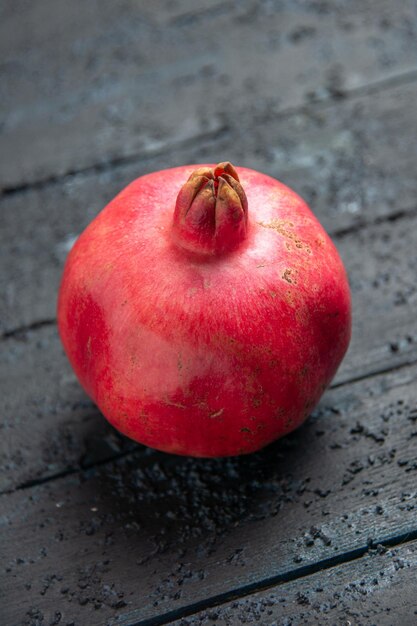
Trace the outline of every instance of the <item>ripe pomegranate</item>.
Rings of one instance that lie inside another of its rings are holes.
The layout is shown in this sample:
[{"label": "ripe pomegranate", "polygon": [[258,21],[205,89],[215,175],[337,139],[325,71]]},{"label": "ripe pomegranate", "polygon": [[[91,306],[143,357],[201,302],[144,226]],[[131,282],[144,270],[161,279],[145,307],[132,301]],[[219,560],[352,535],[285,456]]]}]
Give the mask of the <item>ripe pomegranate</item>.
[{"label": "ripe pomegranate", "polygon": [[302,199],[279,181],[255,171],[222,163],[216,166],[185,166],[149,174],[132,182],[91,223],[76,242],[66,262],[58,303],[59,330],[65,350],[81,384],[113,426],[128,436],[153,448],[178,454],[210,457],[243,454],[255,451],[299,426],[312,410],[335,373],[347,349],[351,332],[350,293],[344,267],[332,242]]}]

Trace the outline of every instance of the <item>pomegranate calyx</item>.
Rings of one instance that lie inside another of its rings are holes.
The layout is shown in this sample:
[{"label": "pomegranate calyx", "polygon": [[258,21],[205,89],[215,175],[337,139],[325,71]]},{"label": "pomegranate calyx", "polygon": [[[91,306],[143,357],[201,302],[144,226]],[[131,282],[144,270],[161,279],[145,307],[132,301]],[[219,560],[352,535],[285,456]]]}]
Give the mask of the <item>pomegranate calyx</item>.
[{"label": "pomegranate calyx", "polygon": [[173,236],[175,243],[185,250],[199,254],[208,255],[217,255],[235,250],[247,236],[248,208],[247,198],[236,171],[231,162],[221,162],[214,168],[204,166],[195,170],[180,190],[177,197],[173,221]]}]

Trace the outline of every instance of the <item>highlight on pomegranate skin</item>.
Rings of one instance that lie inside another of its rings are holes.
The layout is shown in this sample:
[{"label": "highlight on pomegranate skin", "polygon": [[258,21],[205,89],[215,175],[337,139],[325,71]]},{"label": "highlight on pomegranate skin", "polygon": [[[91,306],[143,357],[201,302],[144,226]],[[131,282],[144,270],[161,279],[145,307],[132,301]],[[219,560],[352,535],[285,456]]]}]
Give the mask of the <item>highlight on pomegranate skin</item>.
[{"label": "highlight on pomegranate skin", "polygon": [[259,449],[301,425],[330,383],[348,347],[351,331],[351,303],[347,275],[335,246],[303,200],[289,188],[265,174],[223,162],[216,165],[185,166],[160,171],[137,178],[112,200],[83,232],[70,252],[65,266],[58,301],[59,332],[68,358],[82,386],[112,425],[136,441],[157,449],[177,454],[210,457],[246,454]]}]

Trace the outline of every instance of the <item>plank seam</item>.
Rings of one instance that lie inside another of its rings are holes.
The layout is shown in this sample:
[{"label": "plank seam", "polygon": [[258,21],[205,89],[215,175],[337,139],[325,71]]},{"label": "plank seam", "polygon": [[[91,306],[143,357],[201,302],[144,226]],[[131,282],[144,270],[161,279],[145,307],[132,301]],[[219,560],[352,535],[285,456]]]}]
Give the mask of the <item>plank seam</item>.
[{"label": "plank seam", "polygon": [[389,365],[376,369],[371,370],[361,375],[356,376],[352,376],[338,382],[332,383],[329,387],[330,389],[334,389],[365,380],[374,377],[398,371],[405,368],[415,365],[417,362],[417,357],[411,358],[403,357],[405,358],[395,365]]},{"label": "plank seam", "polygon": [[[199,141],[211,140],[230,132],[230,128],[227,124],[211,133],[201,134],[173,144],[167,147],[144,153],[138,153],[127,156],[119,156],[78,169],[74,169],[64,173],[22,184],[3,187],[0,192],[4,197],[11,196],[33,190],[40,189],[62,182],[71,177],[83,174],[106,172],[120,166],[137,164],[146,159],[169,153],[182,147],[191,146]],[[286,108],[276,114],[276,119],[282,119],[301,112],[308,112],[313,109],[334,106],[338,106],[340,102],[378,93],[403,85],[409,84],[417,80],[417,68],[358,87],[350,89],[336,95],[332,94],[311,101],[308,105],[304,104]]]},{"label": "plank seam", "polygon": [[102,460],[90,463],[81,464],[49,475],[25,481],[10,489],[0,491],[0,497],[6,495],[10,495],[18,491],[29,489],[76,474],[80,474],[107,464],[109,463],[116,462],[125,457],[136,454],[138,450],[127,450],[127,451],[116,453]]},{"label": "plank seam", "polygon": [[342,239],[347,236],[354,234],[360,231],[364,228],[380,225],[384,223],[393,223],[413,216],[417,211],[417,206],[407,208],[398,210],[390,214],[378,216],[372,220],[368,221],[361,219],[349,226],[340,229],[336,228],[329,233],[334,239]]},{"label": "plank seam", "polygon": [[370,551],[377,549],[380,545],[384,548],[392,548],[417,540],[417,528],[399,535],[389,536],[378,541],[374,541],[336,556],[325,559],[273,576],[269,577],[257,582],[244,585],[236,589],[216,595],[155,617],[132,621],[124,622],[124,626],[163,626],[177,620],[192,616],[201,611],[220,606],[228,602],[246,597],[299,579],[306,578],[314,574],[334,568],[360,559]]},{"label": "plank seam", "polygon": [[27,325],[23,325],[14,329],[9,330],[2,333],[0,337],[0,340],[4,340],[11,339],[18,337],[18,336],[27,332],[54,325],[56,324],[56,318],[48,318],[50,319],[39,320]]},{"label": "plank seam", "polygon": [[174,142],[170,145],[163,148],[148,151],[127,156],[120,156],[108,159],[82,168],[70,170],[63,174],[59,174],[27,183],[23,183],[15,186],[6,186],[1,189],[0,192],[3,197],[8,197],[35,190],[41,190],[54,185],[62,183],[67,180],[79,175],[92,174],[98,174],[110,171],[119,167],[137,164],[147,159],[154,158],[188,146],[192,146],[194,143],[214,140],[219,137],[223,137],[231,130],[226,124],[212,132],[202,133],[181,141]]}]

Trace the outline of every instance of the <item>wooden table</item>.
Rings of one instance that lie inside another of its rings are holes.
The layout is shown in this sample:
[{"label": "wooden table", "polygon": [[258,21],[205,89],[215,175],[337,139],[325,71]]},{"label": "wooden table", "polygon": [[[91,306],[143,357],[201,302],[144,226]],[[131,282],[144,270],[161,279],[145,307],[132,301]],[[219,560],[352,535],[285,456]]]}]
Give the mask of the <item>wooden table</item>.
[{"label": "wooden table", "polygon": [[[3,626],[209,624],[275,624],[410,625],[417,624],[417,7],[414,0],[346,0],[178,1],[3,0],[0,7],[1,205],[1,371],[0,622]],[[351,348],[333,384],[310,419],[299,430],[256,455],[209,461],[173,457],[136,445],[114,432],[81,390],[63,354],[55,325],[55,302],[63,261],[75,238],[112,196],[133,178],[150,171],[189,162],[216,162],[224,159],[269,173],[295,188],[308,201],[337,244],[349,272],[353,296],[354,329]]]}]

